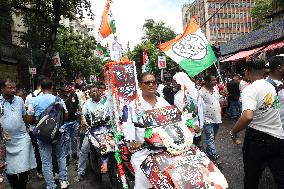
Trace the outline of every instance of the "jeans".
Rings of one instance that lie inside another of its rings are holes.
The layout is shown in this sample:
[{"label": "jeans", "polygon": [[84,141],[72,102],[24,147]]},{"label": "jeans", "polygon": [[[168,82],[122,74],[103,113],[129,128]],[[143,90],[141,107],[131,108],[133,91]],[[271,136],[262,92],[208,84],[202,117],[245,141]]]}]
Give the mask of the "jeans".
[{"label": "jeans", "polygon": [[279,139],[259,131],[249,128],[246,130],[246,135],[244,140],[243,151],[244,173],[245,171],[244,182],[244,189],[258,189],[259,181],[261,177],[263,171],[267,165],[270,169],[277,185],[279,189],[283,189],[284,187],[284,139]]},{"label": "jeans", "polygon": [[74,122],[65,122],[63,126],[65,131],[67,134],[66,146],[65,150],[66,155],[69,155],[70,149],[70,144],[71,146],[71,150],[72,154],[77,154],[78,146],[77,141],[78,137],[78,133],[79,123],[76,121],[72,121]]},{"label": "jeans", "polygon": [[79,156],[78,167],[78,175],[84,175],[85,173],[87,163],[88,159],[88,154],[90,150],[90,144],[88,135],[88,131],[84,138],[80,152]]},{"label": "jeans", "polygon": [[56,185],[54,181],[52,169],[52,149],[54,149],[56,154],[58,164],[59,172],[59,177],[60,181],[67,181],[67,174],[66,159],[64,147],[64,139],[63,134],[56,143],[50,143],[48,144],[38,140],[39,147],[42,163],[42,167],[43,175],[45,179],[47,185],[47,189],[56,189]]},{"label": "jeans", "polygon": [[229,111],[231,113],[231,117],[233,120],[237,120],[241,112],[241,106],[239,100],[231,100],[229,104],[230,104]]},{"label": "jeans", "polygon": [[215,160],[217,159],[217,154],[215,144],[215,139],[217,135],[219,128],[219,124],[214,123],[210,123],[208,124],[204,124],[203,129],[205,133],[206,139],[206,151],[210,159],[214,161]]}]

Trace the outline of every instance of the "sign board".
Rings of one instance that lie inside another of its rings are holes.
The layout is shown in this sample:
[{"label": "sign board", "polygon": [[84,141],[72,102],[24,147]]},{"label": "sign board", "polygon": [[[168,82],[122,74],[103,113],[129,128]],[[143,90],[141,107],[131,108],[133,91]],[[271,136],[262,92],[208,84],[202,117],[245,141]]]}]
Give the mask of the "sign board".
[{"label": "sign board", "polygon": [[36,73],[36,68],[29,68],[29,73],[33,75],[37,74]]},{"label": "sign board", "polygon": [[54,53],[54,56],[52,58],[52,62],[54,66],[61,66],[60,57],[59,56],[59,52]]},{"label": "sign board", "polygon": [[166,67],[166,57],[164,56],[158,56],[158,65],[159,69],[165,69]]}]

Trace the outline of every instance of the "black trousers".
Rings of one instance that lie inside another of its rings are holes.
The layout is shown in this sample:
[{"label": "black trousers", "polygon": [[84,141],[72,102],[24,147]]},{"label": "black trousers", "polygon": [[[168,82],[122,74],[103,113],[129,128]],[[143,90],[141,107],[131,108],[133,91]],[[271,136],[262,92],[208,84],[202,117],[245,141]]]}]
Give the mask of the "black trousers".
[{"label": "black trousers", "polygon": [[23,172],[18,174],[14,174],[12,175],[6,174],[7,179],[8,179],[10,184],[13,189],[26,189],[26,185],[28,181],[29,171],[25,172]]},{"label": "black trousers", "polygon": [[33,133],[30,131],[29,133],[31,140],[34,150],[36,161],[37,165],[36,169],[39,174],[42,174],[42,164],[40,155],[39,151],[39,147],[37,141],[37,140]]},{"label": "black trousers", "polygon": [[275,181],[279,189],[284,189],[284,140],[276,138],[263,132],[254,129],[248,128],[246,132],[243,148],[243,154],[244,170],[245,174],[244,179],[244,189],[258,189],[259,181],[261,177],[262,173],[267,165],[271,171]]}]

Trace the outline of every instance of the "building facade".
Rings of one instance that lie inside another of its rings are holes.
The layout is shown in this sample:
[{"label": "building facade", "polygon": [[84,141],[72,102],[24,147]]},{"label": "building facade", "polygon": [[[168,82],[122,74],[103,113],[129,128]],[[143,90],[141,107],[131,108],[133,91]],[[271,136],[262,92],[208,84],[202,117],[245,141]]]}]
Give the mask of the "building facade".
[{"label": "building facade", "polygon": [[[250,15],[250,11],[255,5],[255,0],[230,0],[225,5],[226,0],[196,0],[190,4],[184,5],[182,9],[183,21],[183,27],[184,29],[192,16],[197,16],[199,22],[208,40],[213,44],[219,45],[224,43],[237,37],[238,35],[248,33],[252,30],[252,23],[253,21]],[[205,21],[210,20],[207,22]]]},{"label": "building facade", "polygon": [[275,24],[275,22],[280,22],[278,21],[284,20],[284,1],[282,0],[272,0],[272,13],[271,18],[272,16],[272,20]]}]

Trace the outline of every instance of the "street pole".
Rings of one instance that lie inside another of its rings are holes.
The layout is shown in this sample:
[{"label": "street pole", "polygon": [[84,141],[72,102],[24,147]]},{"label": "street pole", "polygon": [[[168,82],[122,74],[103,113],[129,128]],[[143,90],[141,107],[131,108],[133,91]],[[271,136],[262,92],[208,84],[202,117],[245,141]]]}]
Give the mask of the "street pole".
[{"label": "street pole", "polygon": [[[31,73],[30,72],[31,76],[31,88],[33,92],[34,90],[34,80],[33,75],[35,74]],[[31,60],[31,67],[33,68],[34,67],[33,62],[32,48],[31,46],[30,50],[30,54],[31,58],[30,56]]]}]

